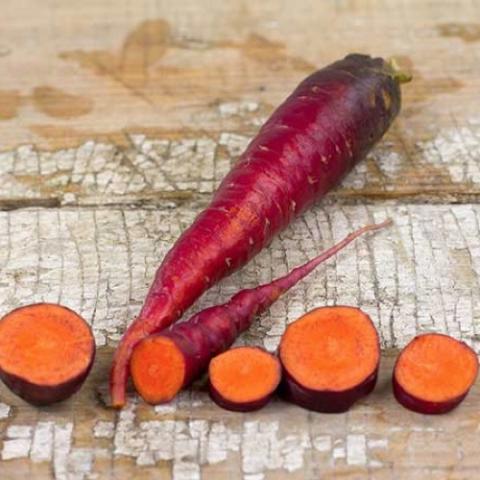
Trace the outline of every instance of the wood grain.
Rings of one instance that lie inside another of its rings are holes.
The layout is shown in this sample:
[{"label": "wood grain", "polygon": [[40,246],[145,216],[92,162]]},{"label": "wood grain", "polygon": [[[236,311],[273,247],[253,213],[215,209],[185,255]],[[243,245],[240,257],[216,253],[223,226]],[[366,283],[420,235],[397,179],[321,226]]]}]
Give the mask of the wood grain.
[{"label": "wood grain", "polygon": [[[0,316],[16,306],[37,301],[61,302],[80,312],[92,325],[100,351],[93,371],[80,393],[62,404],[42,409],[31,407],[0,386],[0,477],[77,480],[122,478],[191,480],[232,478],[245,480],[343,478],[358,479],[474,479],[479,469],[479,384],[458,410],[439,418],[410,413],[393,402],[389,381],[396,352],[418,332],[442,331],[468,342],[479,354],[480,234],[480,116],[478,112],[480,8],[476,1],[348,0],[317,2],[190,0],[109,0],[59,1],[7,0],[3,2],[0,47]],[[391,216],[395,227],[359,241],[317,271],[278,302],[238,341],[275,350],[285,325],[315,306],[340,303],[360,306],[371,315],[381,334],[383,353],[380,381],[374,393],[345,415],[320,415],[278,401],[249,416],[222,411],[207,398],[202,381],[166,406],[148,407],[130,391],[129,406],[120,413],[107,409],[102,401],[113,348],[127,325],[138,312],[158,262],[202,206],[264,120],[301,79],[313,70],[354,51],[396,58],[415,80],[404,87],[404,110],[382,142],[329,197],[297,221],[242,270],[209,291],[189,313],[224,300],[240,288],[268,281],[305,260],[361,224]]]}]

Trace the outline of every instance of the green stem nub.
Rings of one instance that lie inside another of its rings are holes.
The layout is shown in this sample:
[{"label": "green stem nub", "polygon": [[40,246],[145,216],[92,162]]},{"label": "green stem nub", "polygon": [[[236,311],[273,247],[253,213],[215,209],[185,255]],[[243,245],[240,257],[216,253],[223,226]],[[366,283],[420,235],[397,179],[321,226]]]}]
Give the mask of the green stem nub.
[{"label": "green stem nub", "polygon": [[409,83],[412,79],[412,75],[409,73],[401,70],[400,66],[398,64],[397,60],[393,57],[388,60],[388,64],[389,64],[392,70],[392,75],[395,80],[400,84]]}]

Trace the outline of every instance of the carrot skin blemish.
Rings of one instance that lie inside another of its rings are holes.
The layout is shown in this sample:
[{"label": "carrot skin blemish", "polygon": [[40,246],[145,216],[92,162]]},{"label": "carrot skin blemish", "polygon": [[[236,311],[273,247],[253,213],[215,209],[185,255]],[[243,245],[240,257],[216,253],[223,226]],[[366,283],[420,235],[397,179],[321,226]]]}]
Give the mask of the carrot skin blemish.
[{"label": "carrot skin blemish", "polygon": [[205,309],[184,322],[179,323],[160,333],[143,339],[134,349],[130,363],[130,370],[134,384],[138,392],[146,402],[153,404],[169,402],[183,388],[187,386],[205,370],[213,357],[224,351],[233,343],[240,333],[249,328],[255,317],[270,307],[278,298],[311,272],[319,265],[338,252],[361,235],[387,227],[392,223],[389,219],[379,224],[367,225],[353,232],[339,242],[308,262],[294,269],[286,275],[268,284],[240,291],[224,304]]},{"label": "carrot skin blemish", "polygon": [[400,404],[413,411],[425,414],[440,414],[449,412],[460,404],[467,395],[478,374],[478,358],[474,351],[466,344],[444,334],[431,333],[417,336],[406,346],[400,354],[395,365],[392,382],[395,397]]},{"label": "carrot skin blemish", "polygon": [[276,390],[281,380],[281,365],[275,356],[258,347],[238,347],[229,350],[212,359],[209,366],[209,388],[210,396],[215,403],[225,409],[233,411],[244,412],[258,410],[267,404]]},{"label": "carrot skin blemish", "polygon": [[28,402],[37,405],[45,405],[63,400],[69,397],[80,388],[92,367],[95,355],[95,341],[89,325],[78,315],[68,308],[54,304],[41,303],[18,308],[10,312],[0,320],[0,376],[5,384],[15,393]]},{"label": "carrot skin blemish", "polygon": [[[110,386],[113,407],[121,407],[125,402],[125,389],[131,355],[136,344],[149,335],[161,332],[178,319],[185,310],[210,287],[245,264],[272,240],[275,235],[289,225],[293,218],[303,212],[336,185],[387,131],[400,109],[401,99],[400,84],[403,80],[385,60],[364,55],[352,54],[314,73],[301,82],[295,90],[273,113],[222,182],[209,205],[180,237],[164,259],[156,274],[139,316],[126,331],[116,351],[111,369]],[[390,100],[387,105],[381,98],[386,94]],[[373,94],[377,101],[373,105],[370,100]]]},{"label": "carrot skin blemish", "polygon": [[283,369],[283,378],[280,391],[286,399],[306,409],[327,413],[338,413],[346,411],[359,399],[372,391],[376,383],[380,359],[380,348],[378,334],[370,318],[358,308],[342,306],[318,308],[308,313],[288,326],[280,342],[279,356]]}]

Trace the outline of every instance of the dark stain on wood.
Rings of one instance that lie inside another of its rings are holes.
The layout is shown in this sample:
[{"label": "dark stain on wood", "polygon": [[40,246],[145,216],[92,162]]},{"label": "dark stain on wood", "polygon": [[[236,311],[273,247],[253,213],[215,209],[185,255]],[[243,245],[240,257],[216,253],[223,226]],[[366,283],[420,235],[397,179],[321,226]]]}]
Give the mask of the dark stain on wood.
[{"label": "dark stain on wood", "polygon": [[76,62],[81,66],[89,69],[100,75],[106,75],[112,77],[127,87],[143,87],[146,83],[149,76],[149,69],[162,58],[171,44],[170,25],[164,20],[159,19],[145,21],[138,25],[133,31],[128,34],[118,52],[111,52],[103,50],[85,51],[77,50],[60,53],[60,58]]},{"label": "dark stain on wood", "polygon": [[437,25],[436,28],[438,32],[441,36],[446,37],[458,38],[462,40],[467,43],[470,43],[480,41],[480,23],[461,23],[451,22]]},{"label": "dark stain on wood", "polygon": [[0,90],[0,120],[9,120],[16,117],[18,113],[18,109],[22,101],[22,98],[20,94],[17,90]]},{"label": "dark stain on wood", "polygon": [[87,114],[93,109],[93,102],[90,98],[78,95],[74,95],[57,88],[52,87],[47,85],[36,87],[33,92],[32,99],[33,103],[38,110],[51,117],[58,118],[65,118],[65,119],[82,116]]},{"label": "dark stain on wood", "polygon": [[255,62],[272,69],[291,68],[308,72],[315,70],[315,66],[302,58],[291,54],[287,50],[284,44],[280,42],[270,40],[263,36],[258,34],[253,33],[248,36],[244,42],[239,43],[231,42],[218,43],[218,47],[224,47],[237,49],[247,58]]},{"label": "dark stain on wood", "polygon": [[[228,73],[223,61],[212,65],[209,51],[217,49],[228,49],[240,52],[243,58],[267,69],[313,71],[315,66],[303,59],[288,52],[284,44],[270,40],[258,34],[251,34],[242,42],[227,41],[213,42],[201,41],[202,48],[192,50],[192,39],[174,36],[169,23],[162,19],[144,21],[129,33],[117,52],[102,50],[85,51],[79,50],[67,51],[60,54],[60,58],[73,62],[100,75],[108,76],[130,90],[131,93],[150,102],[160,94],[172,94],[170,84],[176,86],[184,80],[190,83],[201,81],[211,85],[212,78],[224,78]],[[192,63],[188,63],[184,66],[159,65],[159,62],[169,49],[183,50],[195,55]],[[201,89],[203,85],[197,85]]]}]

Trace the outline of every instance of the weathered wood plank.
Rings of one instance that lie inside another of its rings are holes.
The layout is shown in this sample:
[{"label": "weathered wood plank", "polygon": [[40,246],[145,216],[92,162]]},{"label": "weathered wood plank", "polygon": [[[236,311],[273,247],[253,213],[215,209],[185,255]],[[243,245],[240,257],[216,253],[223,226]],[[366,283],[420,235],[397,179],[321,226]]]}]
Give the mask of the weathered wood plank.
[{"label": "weathered wood plank", "polygon": [[[69,2],[51,3],[33,18],[18,16],[16,1],[2,7],[4,26],[0,48],[0,65],[10,74],[0,76],[0,170],[0,209],[27,205],[164,203],[165,198],[180,201],[212,191],[243,144],[251,137],[266,116],[307,73],[355,49],[390,56],[395,55],[414,73],[415,80],[405,87],[404,111],[383,146],[336,192],[339,197],[449,199],[466,202],[479,198],[479,119],[477,106],[480,72],[478,57],[478,11],[475,2],[382,2],[299,2],[294,10],[279,8],[273,0],[266,2],[229,3],[186,0],[162,7],[152,0],[134,2],[106,0],[82,2],[80,15],[78,5]],[[25,0],[25,5],[35,9],[33,0]]]},{"label": "weathered wood plank", "polygon": [[309,412],[276,399],[263,410],[246,415],[224,411],[214,405],[200,385],[182,394],[173,404],[152,408],[130,396],[129,405],[119,413],[105,409],[95,396],[95,389],[104,379],[112,353],[110,349],[102,348],[98,357],[93,372],[85,386],[75,397],[60,405],[42,409],[29,406],[8,392],[4,386],[0,387],[1,401],[9,403],[8,417],[3,402],[0,423],[0,475],[4,478],[18,479],[33,475],[40,479],[53,477],[58,479],[121,478],[193,480],[203,478],[245,480],[259,479],[370,478],[390,479],[433,478],[451,478],[460,479],[473,478],[480,465],[477,452],[479,438],[477,406],[480,399],[480,385],[476,385],[462,405],[451,414],[441,417],[427,417],[409,412],[396,403],[391,393],[390,378],[395,357],[393,350],[383,355],[379,382],[373,394],[360,402],[347,414],[328,415]]},{"label": "weathered wood plank", "polygon": [[[109,142],[88,141],[75,148],[52,151],[39,151],[33,146],[24,145],[14,150],[0,153],[0,210],[29,206],[98,205],[108,206],[127,205],[148,206],[206,202],[249,141],[251,136],[234,132],[223,132],[219,134],[198,134],[176,138],[171,134],[150,137],[143,134],[126,135],[130,145],[122,146]],[[470,121],[467,126],[446,128],[431,140],[416,142],[414,153],[408,154],[392,133],[359,165],[329,197],[326,201],[361,199],[369,201],[396,198],[443,202],[449,199],[464,203],[478,199],[480,192],[480,122]]]},{"label": "weathered wood plank", "polygon": [[[253,286],[270,280],[306,260],[344,236],[355,227],[391,216],[396,224],[393,228],[358,242],[322,267],[287,296],[281,299],[247,336],[252,340],[260,342],[273,351],[286,324],[307,310],[322,304],[357,304],[371,314],[380,329],[383,345],[390,348],[404,345],[416,332],[435,329],[455,335],[480,348],[477,332],[480,307],[476,299],[480,292],[480,236],[479,227],[480,207],[476,205],[396,205],[386,204],[366,206],[318,206],[300,218],[246,267],[209,291],[198,303],[197,309],[225,300],[242,286]],[[29,209],[0,213],[0,231],[5,232],[0,238],[0,311],[4,312],[28,302],[45,301],[65,303],[91,321],[99,345],[116,342],[127,324],[137,314],[158,264],[180,233],[194,218],[195,210],[182,208],[153,210],[89,209]]]}]

